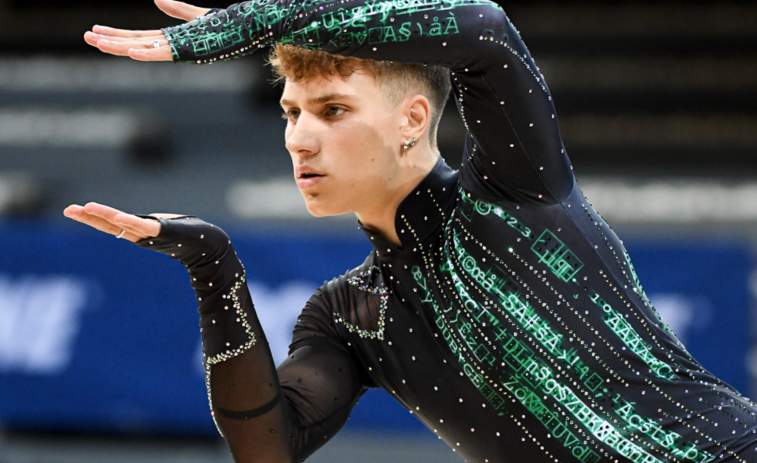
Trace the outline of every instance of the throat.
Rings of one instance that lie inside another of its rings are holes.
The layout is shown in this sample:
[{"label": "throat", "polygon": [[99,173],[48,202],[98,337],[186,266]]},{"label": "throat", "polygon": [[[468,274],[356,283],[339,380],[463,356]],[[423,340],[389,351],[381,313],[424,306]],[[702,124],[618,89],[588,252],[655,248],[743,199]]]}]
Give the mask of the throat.
[{"label": "throat", "polygon": [[391,208],[391,218],[385,216],[384,220],[371,220],[371,218],[366,218],[360,214],[357,214],[358,218],[363,226],[365,228],[377,234],[394,246],[401,248],[402,244],[396,230],[395,223],[395,219],[396,207]]},{"label": "throat", "polygon": [[394,246],[401,248],[402,244],[397,231],[396,219],[397,211],[400,205],[408,196],[418,186],[434,167],[439,158],[428,157],[424,165],[404,169],[399,180],[384,190],[380,199],[373,200],[365,209],[356,211],[356,215],[364,227],[378,234]]}]

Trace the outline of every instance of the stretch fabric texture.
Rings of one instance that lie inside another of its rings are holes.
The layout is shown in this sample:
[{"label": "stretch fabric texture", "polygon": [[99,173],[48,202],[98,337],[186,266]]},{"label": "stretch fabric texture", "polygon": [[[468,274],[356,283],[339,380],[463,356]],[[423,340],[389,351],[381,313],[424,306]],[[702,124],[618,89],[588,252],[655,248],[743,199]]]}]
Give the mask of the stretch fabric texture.
[{"label": "stretch fabric texture", "polygon": [[580,192],[561,139],[552,99],[544,79],[517,32],[501,8],[486,0],[370,0],[307,1],[275,0],[240,3],[165,31],[177,62],[204,63],[236,58],[268,45],[288,44],[361,58],[441,65],[450,69],[455,101],[467,128],[462,167],[456,172],[441,161],[398,207],[395,224],[402,246],[396,246],[361,225],[374,249],[362,264],[322,286],[306,305],[294,329],[289,358],[275,368],[245,283],[245,272],[227,235],[193,216],[162,221],[161,236],[138,243],[180,260],[187,267],[198,298],[210,403],[214,418],[237,461],[302,461],[337,433],[366,389],[380,386],[468,462],[611,462],[657,463],[722,461],[746,463],[757,461],[756,405],[702,367],[661,320],[642,289],[624,245]]}]

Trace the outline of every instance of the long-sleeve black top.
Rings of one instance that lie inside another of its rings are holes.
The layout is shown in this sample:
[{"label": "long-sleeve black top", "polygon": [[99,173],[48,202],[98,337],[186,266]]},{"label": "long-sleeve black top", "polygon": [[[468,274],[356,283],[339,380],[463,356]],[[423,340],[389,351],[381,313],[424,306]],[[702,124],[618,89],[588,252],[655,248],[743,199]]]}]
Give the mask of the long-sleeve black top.
[{"label": "long-sleeve black top", "polygon": [[356,57],[444,65],[451,71],[455,101],[468,129],[462,166],[457,173],[441,162],[397,208],[395,224],[402,246],[394,246],[368,229],[363,229],[375,248],[363,264],[319,288],[306,305],[294,329],[290,355],[276,371],[244,282],[244,272],[226,235],[193,217],[164,221],[160,237],[139,244],[183,259],[199,298],[211,406],[217,423],[237,461],[302,461],[337,432],[366,388],[382,387],[469,462],[661,462],[757,462],[757,406],[702,368],[661,320],[644,293],[621,241],[590,205],[575,182],[561,138],[549,89],[518,34],[500,7],[485,0],[303,1],[269,1],[245,2],[166,31],[177,61],[202,63],[238,57],[266,44],[288,43]]}]

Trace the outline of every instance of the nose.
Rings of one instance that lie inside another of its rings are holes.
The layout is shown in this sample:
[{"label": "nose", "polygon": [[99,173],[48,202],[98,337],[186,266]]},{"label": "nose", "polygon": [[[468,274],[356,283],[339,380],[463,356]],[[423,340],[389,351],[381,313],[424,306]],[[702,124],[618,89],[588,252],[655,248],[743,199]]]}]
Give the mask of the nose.
[{"label": "nose", "polygon": [[318,139],[316,135],[315,125],[316,121],[310,120],[313,119],[305,113],[301,113],[295,123],[290,122],[286,131],[286,135],[285,146],[293,158],[298,157],[305,158],[310,157],[318,153],[319,149]]}]

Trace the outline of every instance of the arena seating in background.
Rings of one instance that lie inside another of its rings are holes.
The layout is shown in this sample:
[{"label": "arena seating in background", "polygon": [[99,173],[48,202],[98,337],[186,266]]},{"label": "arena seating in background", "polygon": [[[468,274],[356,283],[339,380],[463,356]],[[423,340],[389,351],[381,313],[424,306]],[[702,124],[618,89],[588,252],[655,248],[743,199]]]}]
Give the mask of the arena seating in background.
[{"label": "arena seating in background", "polygon": [[[263,54],[244,60],[204,67],[138,63],[103,55],[82,42],[81,34],[95,22],[144,29],[170,23],[148,2],[138,7],[132,2],[109,2],[109,7],[83,9],[83,2],[29,4],[5,0],[0,6],[0,171],[22,173],[47,191],[33,208],[12,209],[16,212],[56,215],[68,203],[99,199],[129,210],[166,210],[189,211],[213,220],[244,221],[275,218],[277,214],[244,204],[260,180],[291,183],[289,160],[283,145],[283,126],[276,103],[280,92],[266,81],[271,77],[263,64]],[[757,166],[757,119],[752,103],[757,95],[757,28],[757,7],[749,3],[694,2],[683,5],[628,2],[611,6],[600,2],[579,3],[514,2],[505,6],[545,75],[555,99],[565,143],[579,178],[589,176],[597,182],[654,178],[664,183],[667,175],[748,180]],[[441,124],[440,149],[451,165],[459,165],[463,128],[451,104]],[[281,206],[282,218],[297,218],[295,205]]]}]

